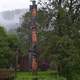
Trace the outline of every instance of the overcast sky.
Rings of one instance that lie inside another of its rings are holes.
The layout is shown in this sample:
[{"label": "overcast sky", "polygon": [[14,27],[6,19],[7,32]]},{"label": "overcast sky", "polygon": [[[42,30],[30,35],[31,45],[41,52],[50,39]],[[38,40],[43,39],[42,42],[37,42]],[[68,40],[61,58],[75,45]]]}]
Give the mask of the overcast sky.
[{"label": "overcast sky", "polygon": [[0,0],[0,13],[2,11],[9,10],[18,9],[25,8],[29,8],[29,5],[32,3],[30,1],[32,0]]}]

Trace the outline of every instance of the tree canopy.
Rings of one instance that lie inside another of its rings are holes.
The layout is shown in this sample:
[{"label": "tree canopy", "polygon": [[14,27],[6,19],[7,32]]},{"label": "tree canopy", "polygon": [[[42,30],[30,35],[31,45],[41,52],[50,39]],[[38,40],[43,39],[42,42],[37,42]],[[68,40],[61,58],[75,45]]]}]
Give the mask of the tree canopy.
[{"label": "tree canopy", "polygon": [[[80,25],[80,1],[78,0],[52,0],[44,1],[44,2],[41,0],[39,2],[40,8],[38,9],[37,22],[36,21],[38,36],[38,46],[40,50],[40,54],[39,57],[40,61],[48,60],[46,61],[48,61],[50,65],[50,69],[52,69],[57,70],[59,74],[67,78],[67,80],[78,80],[80,79],[79,74],[80,76]],[[22,20],[21,27],[17,29],[19,36],[22,41],[24,41],[23,46],[25,46],[26,53],[29,48],[31,43],[31,32],[30,27],[31,19],[30,12],[26,12],[26,13],[22,18]]]}]

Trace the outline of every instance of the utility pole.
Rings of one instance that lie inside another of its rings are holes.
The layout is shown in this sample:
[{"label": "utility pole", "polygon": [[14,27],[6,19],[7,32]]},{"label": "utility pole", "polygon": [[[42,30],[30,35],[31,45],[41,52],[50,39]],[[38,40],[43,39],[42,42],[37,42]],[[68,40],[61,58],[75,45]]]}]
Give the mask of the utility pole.
[{"label": "utility pole", "polygon": [[30,5],[31,19],[31,25],[30,23],[31,27],[30,25],[31,31],[31,47],[29,51],[29,54],[30,66],[33,76],[33,80],[37,80],[37,76],[38,64],[38,57],[37,44],[37,40],[38,42],[37,37],[37,31],[36,22],[37,12],[37,8],[36,1],[34,0],[32,0],[32,5]]}]

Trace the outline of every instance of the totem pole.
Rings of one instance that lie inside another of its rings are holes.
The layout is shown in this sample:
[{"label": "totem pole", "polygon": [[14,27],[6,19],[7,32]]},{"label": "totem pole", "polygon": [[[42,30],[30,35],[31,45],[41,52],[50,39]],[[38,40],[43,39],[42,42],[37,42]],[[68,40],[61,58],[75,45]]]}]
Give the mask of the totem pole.
[{"label": "totem pole", "polygon": [[[31,31],[31,47],[29,51],[30,55],[29,53],[30,57],[30,58],[31,64],[30,62],[32,74],[36,76],[37,75],[38,65],[38,57],[37,44],[37,40],[38,42],[37,37],[37,31],[36,22],[37,12],[37,8],[36,1],[34,0],[32,0],[32,5],[30,5],[31,19],[31,25],[30,23],[31,27],[30,25]],[[37,80],[37,78],[32,79],[35,80]]]}]

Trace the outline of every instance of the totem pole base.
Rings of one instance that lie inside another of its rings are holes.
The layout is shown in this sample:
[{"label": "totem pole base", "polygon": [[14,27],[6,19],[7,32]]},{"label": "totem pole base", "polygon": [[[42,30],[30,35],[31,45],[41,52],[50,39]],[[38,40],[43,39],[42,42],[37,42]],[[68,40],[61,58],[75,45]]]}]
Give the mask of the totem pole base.
[{"label": "totem pole base", "polygon": [[38,80],[38,78],[36,77],[31,80]]},{"label": "totem pole base", "polygon": [[38,76],[37,72],[36,70],[36,72],[32,72],[33,75],[32,80],[38,80],[38,78],[37,74]]}]

